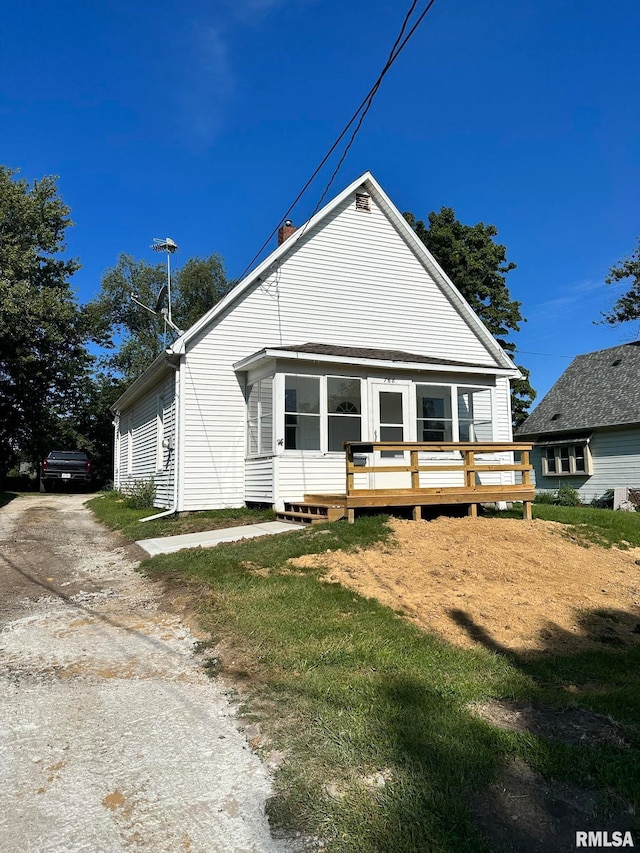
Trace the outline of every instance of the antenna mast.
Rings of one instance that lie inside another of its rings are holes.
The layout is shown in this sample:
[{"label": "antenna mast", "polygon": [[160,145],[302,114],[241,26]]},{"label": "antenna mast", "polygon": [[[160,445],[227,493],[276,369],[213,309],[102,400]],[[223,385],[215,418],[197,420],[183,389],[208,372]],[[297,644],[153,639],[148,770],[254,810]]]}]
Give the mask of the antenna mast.
[{"label": "antenna mast", "polygon": [[167,285],[168,311],[167,320],[170,327],[176,328],[172,321],[171,286],[171,256],[178,248],[177,244],[169,237],[163,239],[155,238],[151,247],[153,251],[159,252],[166,251],[167,255]]},{"label": "antenna mast", "polygon": [[[166,343],[166,328],[168,324],[178,335],[182,335],[183,331],[173,322],[171,311],[171,265],[170,260],[171,256],[178,248],[177,244],[170,238],[161,239],[155,238],[151,249],[157,252],[166,251],[167,255],[167,284],[162,287],[156,301],[155,308],[151,308],[140,301],[136,293],[131,293],[130,298],[137,305],[152,314],[157,315],[162,315],[164,319],[164,323],[165,345]],[[165,298],[168,298],[168,308],[162,307]]]}]

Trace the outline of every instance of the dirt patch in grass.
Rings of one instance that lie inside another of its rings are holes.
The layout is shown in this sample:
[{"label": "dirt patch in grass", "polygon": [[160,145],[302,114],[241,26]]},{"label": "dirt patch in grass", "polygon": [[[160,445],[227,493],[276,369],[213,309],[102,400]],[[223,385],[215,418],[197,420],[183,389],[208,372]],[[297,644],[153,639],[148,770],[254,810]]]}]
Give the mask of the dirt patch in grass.
[{"label": "dirt patch in grass", "polygon": [[469,648],[480,645],[502,652],[523,655],[554,652],[563,654],[596,648],[629,648],[640,643],[640,568],[636,563],[640,548],[623,551],[596,546],[584,547],[567,535],[567,527],[554,521],[471,518],[458,519],[442,517],[430,522],[390,521],[396,543],[379,545],[349,553],[337,552],[302,557],[292,562],[301,567],[322,566],[326,568],[325,580],[341,583],[367,597],[377,598],[423,628],[435,632],[452,643]]},{"label": "dirt patch in grass", "polygon": [[486,703],[471,706],[472,714],[504,730],[525,731],[565,743],[575,745],[596,746],[603,743],[609,743],[622,748],[630,748],[622,726],[613,720],[601,714],[580,708],[570,708],[561,710],[505,701],[492,700]]},{"label": "dirt patch in grass", "polygon": [[472,800],[469,806],[477,824],[489,842],[493,853],[569,853],[576,850],[576,832],[589,830],[625,833],[633,828],[633,815],[624,807],[614,811],[603,808],[600,796],[596,793],[574,785],[548,781],[522,761],[517,759],[505,767],[498,781]]}]

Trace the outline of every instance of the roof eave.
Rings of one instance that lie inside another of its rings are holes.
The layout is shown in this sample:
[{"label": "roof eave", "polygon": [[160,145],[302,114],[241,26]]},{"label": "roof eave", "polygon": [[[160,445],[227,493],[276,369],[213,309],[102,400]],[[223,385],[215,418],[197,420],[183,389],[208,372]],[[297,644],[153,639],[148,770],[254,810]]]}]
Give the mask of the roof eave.
[{"label": "roof eave", "polygon": [[317,362],[331,364],[342,364],[391,369],[415,372],[421,371],[464,373],[498,375],[518,378],[519,372],[516,368],[507,369],[496,366],[468,365],[457,365],[445,362],[437,363],[402,361],[361,357],[348,357],[301,351],[284,350],[276,348],[265,348],[233,364],[234,371],[241,372],[270,360]]},{"label": "roof eave", "polygon": [[140,396],[161,378],[162,374],[174,368],[179,362],[180,356],[171,349],[167,349],[159,354],[143,373],[139,375],[118,399],[110,406],[110,411],[115,414],[130,406]]}]

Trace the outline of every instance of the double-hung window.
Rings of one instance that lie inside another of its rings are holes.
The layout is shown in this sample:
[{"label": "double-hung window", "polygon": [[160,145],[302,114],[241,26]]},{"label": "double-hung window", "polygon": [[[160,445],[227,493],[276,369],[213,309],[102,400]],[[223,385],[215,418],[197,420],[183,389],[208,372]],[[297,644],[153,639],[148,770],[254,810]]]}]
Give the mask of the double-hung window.
[{"label": "double-hung window", "polygon": [[294,375],[285,375],[284,380],[284,449],[340,452],[344,450],[344,443],[348,441],[361,441],[362,431],[361,380],[349,377],[321,377]]},{"label": "double-hung window", "polygon": [[422,442],[484,442],[493,440],[492,411],[492,393],[489,387],[476,387],[416,385],[417,424],[417,441]]},{"label": "double-hung window", "polygon": [[588,475],[592,473],[591,464],[591,455],[589,450],[588,441],[571,443],[564,442],[553,445],[548,444],[542,447],[542,472],[544,476]]},{"label": "double-hung window", "polygon": [[361,397],[360,380],[352,378],[328,377],[327,382],[328,447],[329,452],[344,450],[344,441],[361,441]]},{"label": "double-hung window", "polygon": [[321,433],[320,394],[320,378],[304,376],[285,376],[285,431],[284,444],[286,450],[320,450]]},{"label": "double-hung window", "polygon": [[449,442],[453,440],[453,423],[451,409],[451,389],[447,387],[429,386],[418,385],[416,390],[417,396],[417,441],[422,442]]}]

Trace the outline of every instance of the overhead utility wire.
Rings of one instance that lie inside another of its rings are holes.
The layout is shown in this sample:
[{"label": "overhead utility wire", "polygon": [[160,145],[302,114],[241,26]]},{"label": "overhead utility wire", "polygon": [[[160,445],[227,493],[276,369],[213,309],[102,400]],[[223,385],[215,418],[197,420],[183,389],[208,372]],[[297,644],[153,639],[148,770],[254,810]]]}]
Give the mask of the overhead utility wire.
[{"label": "overhead utility wire", "polygon": [[240,277],[241,281],[263,251],[277,231],[281,223],[285,221],[347,133],[362,111],[364,111],[339,163],[321,197],[312,215],[316,212],[332,183],[342,163],[358,132],[384,77],[435,2],[435,0],[430,0],[416,22],[403,40],[401,40],[418,0],[413,0],[410,8],[405,17],[398,35],[386,63],[375,82],[354,113],[347,124],[341,132],[281,219],[243,271]]},{"label": "overhead utility wire", "polygon": [[416,22],[402,42],[398,45],[418,0],[415,0],[405,18],[399,35],[395,42],[386,65],[367,98],[365,106],[341,157],[310,218],[317,212],[335,179],[363,123],[364,119],[370,108],[384,76],[422,21],[436,0],[430,0]]}]

